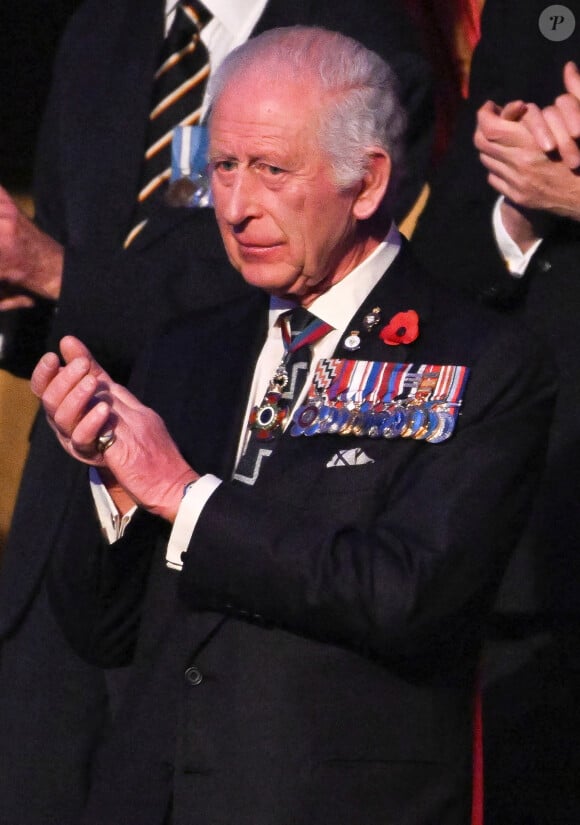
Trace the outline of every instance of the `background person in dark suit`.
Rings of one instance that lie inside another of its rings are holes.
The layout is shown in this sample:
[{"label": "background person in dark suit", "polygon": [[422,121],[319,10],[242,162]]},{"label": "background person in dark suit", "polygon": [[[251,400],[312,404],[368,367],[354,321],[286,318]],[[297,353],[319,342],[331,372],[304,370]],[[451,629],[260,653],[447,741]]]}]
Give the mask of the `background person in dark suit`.
[{"label": "background person in dark suit", "polygon": [[[133,661],[132,680],[94,771],[84,823],[166,823],[203,822],[262,825],[336,822],[465,825],[470,813],[472,703],[482,624],[503,567],[525,519],[549,421],[554,384],[540,348],[523,331],[434,285],[417,266],[382,206],[400,150],[400,123],[392,77],[383,62],[352,40],[314,28],[266,33],[233,53],[214,79],[209,151],[216,216],[229,258],[249,284],[265,290],[175,325],[151,347],[134,376],[134,389],[155,412],[110,378],[75,337],[62,340],[63,368],[54,352],[41,359],[31,382],[61,443],[70,455],[101,470],[92,483],[102,513],[103,481],[121,516],[140,506],[114,545],[101,547],[86,473],[75,491],[79,501],[51,573],[51,594],[60,619],[78,653],[107,666]],[[301,404],[311,380],[325,396],[331,428],[303,434],[314,420],[299,413],[291,426],[284,402],[299,369],[284,358],[284,310],[298,306],[312,312],[312,364],[302,394],[288,402]],[[398,397],[388,435],[402,414],[406,426],[398,438],[374,437],[378,419],[343,416],[350,407]],[[277,366],[280,384],[273,383],[256,419],[267,437],[274,413],[282,431],[260,441],[259,473],[245,467],[254,441],[247,437],[248,410],[261,399]],[[386,361],[414,364],[406,380],[382,381]],[[454,433],[442,443],[430,443],[441,424],[451,426],[453,404],[463,402]],[[448,417],[417,421],[415,413],[436,397]],[[444,374],[436,364],[458,369],[444,391],[432,380]],[[342,360],[335,394],[331,356]],[[462,393],[462,366],[471,370]],[[322,321],[325,335],[313,338]]]},{"label": "background person in dark suit", "polygon": [[[47,235],[34,234],[34,240],[48,244],[53,262],[62,256],[62,280],[50,336],[53,345],[64,332],[81,335],[117,381],[127,376],[133,359],[156,328],[169,319],[195,307],[202,310],[248,290],[240,279],[234,277],[221,245],[211,210],[166,207],[160,203],[147,228],[127,251],[121,247],[131,225],[143,153],[153,79],[164,34],[164,17],[174,4],[151,0],[130,0],[114,3],[87,0],[73,19],[63,39],[54,70],[54,80],[39,143],[35,193],[37,226]],[[75,465],[58,449],[43,419],[36,424],[0,572],[0,809],[6,821],[20,825],[66,825],[75,821],[87,787],[87,767],[110,712],[103,674],[70,654],[46,604],[44,582],[46,564],[72,511],[72,495],[79,478]],[[397,2],[346,2],[265,2],[252,31],[260,31],[274,25],[313,22],[352,32],[398,66],[411,128],[412,181],[406,191],[409,204],[419,192],[429,153],[431,123],[428,67],[415,46],[413,32]],[[3,197],[2,230],[22,232],[31,229]],[[30,356],[23,362],[18,351],[4,366],[25,374]],[[230,6],[238,21],[245,5],[238,0]],[[229,40],[240,37],[243,25],[236,24]],[[6,237],[3,233],[1,261],[7,262]],[[108,679],[116,695],[120,674]],[[32,352],[46,346],[42,339],[33,341]],[[19,326],[17,344],[29,340]],[[257,13],[257,4],[249,3],[246,11]],[[227,35],[229,20],[219,20]]]},{"label": "background person in dark suit", "polygon": [[[559,155],[554,144],[537,143],[523,123],[548,106],[551,118],[565,89],[563,71],[568,61],[580,55],[580,4],[566,3],[577,24],[562,41],[546,37],[538,23],[547,3],[513,4],[487,0],[482,19],[482,38],[473,59],[469,107],[413,237],[414,250],[436,273],[506,313],[520,316],[552,351],[560,374],[559,396],[550,436],[548,458],[530,523],[517,549],[494,610],[484,677],[484,734],[486,815],[489,825],[572,825],[577,821],[580,799],[577,779],[580,768],[578,696],[580,667],[580,564],[577,550],[580,540],[578,509],[580,431],[573,411],[580,403],[578,334],[580,228],[574,208],[578,178],[561,158],[578,146],[562,145]],[[500,192],[509,195],[510,201],[496,206]],[[572,66],[566,66],[567,85],[575,75]]]}]

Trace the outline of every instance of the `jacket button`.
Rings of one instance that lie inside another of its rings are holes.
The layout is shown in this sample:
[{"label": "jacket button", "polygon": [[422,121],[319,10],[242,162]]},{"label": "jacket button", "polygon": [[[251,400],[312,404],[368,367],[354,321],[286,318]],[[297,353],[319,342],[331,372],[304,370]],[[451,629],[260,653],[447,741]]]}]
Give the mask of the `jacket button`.
[{"label": "jacket button", "polygon": [[200,670],[196,666],[192,666],[186,669],[184,676],[187,683],[192,686],[196,686],[200,684],[203,680],[203,676]]},{"label": "jacket button", "polygon": [[539,270],[544,273],[551,271],[552,265],[550,261],[544,258],[538,259],[537,265]]}]

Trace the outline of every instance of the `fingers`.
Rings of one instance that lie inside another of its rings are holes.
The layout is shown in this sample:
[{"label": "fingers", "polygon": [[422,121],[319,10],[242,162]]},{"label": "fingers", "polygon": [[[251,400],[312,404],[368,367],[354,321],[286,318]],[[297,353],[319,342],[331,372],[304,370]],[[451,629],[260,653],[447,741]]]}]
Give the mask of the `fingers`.
[{"label": "fingers", "polygon": [[64,257],[63,247],[48,235],[40,230],[35,224],[18,206],[4,188],[0,187],[0,279],[13,285],[17,291],[34,293],[44,298],[55,300],[59,298]]},{"label": "fingers", "polygon": [[96,379],[89,374],[89,364],[87,360],[82,358],[76,359],[64,367],[55,368],[54,355],[49,353],[42,358],[34,371],[31,382],[32,389],[41,399],[47,415],[54,420],[61,406],[67,402],[67,398],[72,395],[72,403],[83,403],[88,408],[97,386]]},{"label": "fingers", "polygon": [[[566,129],[566,136],[576,140],[580,137],[580,100],[573,95],[569,94],[565,94],[556,98],[555,105],[556,112],[561,119]],[[548,111],[552,112],[554,107],[548,107]]]},{"label": "fingers", "polygon": [[107,383],[101,379],[105,375],[84,345],[78,339],[70,338],[64,346],[69,361],[63,367],[55,353],[46,353],[36,367],[31,378],[31,389],[41,400],[49,424],[58,436],[61,443],[73,456],[97,460],[101,458],[96,447],[96,440],[101,431],[113,418],[112,406],[114,402]]},{"label": "fingers", "polygon": [[74,359],[83,358],[88,362],[88,369],[95,378],[111,381],[110,377],[100,366],[84,343],[77,338],[69,335],[62,338],[59,344],[59,347],[65,363],[71,363]]},{"label": "fingers", "polygon": [[57,374],[60,368],[58,356],[54,353],[49,352],[42,357],[33,371],[30,382],[31,390],[36,396],[40,398],[50,383]]},{"label": "fingers", "polygon": [[492,101],[486,101],[477,112],[475,136],[479,136],[488,140],[492,139],[497,122],[500,118],[500,108]]},{"label": "fingers", "polygon": [[560,105],[554,105],[546,108],[543,113],[546,121],[555,137],[557,145],[557,150],[561,159],[568,168],[574,170],[580,166],[580,151],[577,144],[576,139],[571,133],[571,129]]},{"label": "fingers", "polygon": [[515,122],[519,121],[525,114],[528,106],[523,101],[517,100],[518,101],[513,101],[505,105],[501,111],[500,115],[502,119]]},{"label": "fingers", "polygon": [[568,93],[580,100],[580,73],[574,61],[569,61],[564,65],[563,74],[564,85]]},{"label": "fingers", "polygon": [[564,83],[567,93],[557,97],[552,105],[546,107],[541,110],[534,104],[528,104],[526,112],[522,119],[526,127],[536,142],[539,148],[546,153],[558,152],[563,162],[571,169],[577,169],[580,165],[580,152],[577,142],[580,137],[580,73],[574,63],[570,60],[564,67]]},{"label": "fingers", "polygon": [[551,128],[548,120],[546,120],[544,113],[536,104],[529,103],[525,114],[522,119],[523,123],[539,148],[545,153],[549,153],[558,150],[558,141]]},{"label": "fingers", "polygon": [[102,455],[97,448],[97,438],[107,429],[111,429],[112,425],[111,407],[105,402],[100,402],[89,410],[82,406],[82,402],[79,398],[79,407],[75,406],[70,396],[67,404],[60,408],[54,422],[60,434],[69,439],[72,449],[77,453],[89,459],[99,461]]},{"label": "fingers", "polygon": [[[540,109],[536,104],[514,101],[507,104],[501,109],[492,101],[486,102],[479,110],[477,116],[477,126],[474,136],[474,143],[480,152],[494,154],[492,147],[505,148],[537,149],[548,155],[556,151],[566,166],[571,169],[580,168],[580,150],[577,142],[580,137],[580,99],[570,93],[557,97],[553,105]],[[573,66],[569,71],[573,77],[571,84],[580,91],[580,75]]]},{"label": "fingers", "polygon": [[23,295],[15,295],[8,297],[0,298],[0,312],[17,309],[29,308],[35,306],[35,302],[33,298],[27,295],[21,294]]},{"label": "fingers", "polygon": [[113,381],[107,372],[103,369],[83,342],[73,336],[65,336],[60,342],[60,350],[65,363],[69,363],[78,358],[83,358],[88,361],[90,374],[97,380],[99,387],[105,387],[115,397],[121,400],[127,405],[132,407],[138,403],[133,395],[123,386]]},{"label": "fingers", "polygon": [[[65,363],[63,367],[55,353],[48,353],[40,360],[32,376],[32,389],[41,399],[49,424],[68,453],[84,463],[106,468],[114,479],[115,495],[124,497],[114,499],[125,509],[134,502],[170,521],[174,520],[180,502],[184,484],[199,477],[182,456],[159,415],[139,402],[128,390],[111,381],[82,342],[68,335],[60,344]],[[105,451],[99,450],[98,437],[111,429],[115,439]]]},{"label": "fingers", "polygon": [[477,124],[473,142],[480,151],[486,151],[493,145],[503,148],[529,148],[534,145],[529,132],[522,124],[521,120],[528,106],[519,101],[508,104],[501,110],[493,101],[488,101],[479,108],[477,115]]},{"label": "fingers", "polygon": [[[84,358],[75,359],[65,366],[60,366],[55,375],[53,361],[45,355],[35,371],[35,389],[53,373],[54,377],[49,381],[40,397],[50,426],[58,436],[61,443],[74,457],[81,457],[99,463],[101,456],[97,449],[96,441],[103,429],[109,426],[113,417],[112,408],[112,399],[99,392],[99,382],[90,372],[90,362]],[[46,370],[45,375],[38,376],[38,371]]]},{"label": "fingers", "polygon": [[14,201],[6,190],[0,185],[0,219],[9,216],[13,216],[18,210],[18,209]]}]

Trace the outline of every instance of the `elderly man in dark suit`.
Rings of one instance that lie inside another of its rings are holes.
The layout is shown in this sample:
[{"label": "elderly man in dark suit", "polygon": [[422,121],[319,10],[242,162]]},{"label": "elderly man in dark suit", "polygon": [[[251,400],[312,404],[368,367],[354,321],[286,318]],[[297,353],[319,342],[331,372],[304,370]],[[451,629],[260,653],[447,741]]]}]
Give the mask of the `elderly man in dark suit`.
[{"label": "elderly man in dark suit", "polygon": [[[32,379],[57,438],[68,453],[91,468],[80,466],[75,519],[69,522],[51,572],[51,599],[68,638],[82,656],[103,666],[134,663],[125,699],[98,757],[83,823],[159,825],[164,822],[257,825],[355,822],[359,825],[465,825],[470,815],[472,706],[482,623],[508,555],[523,525],[541,458],[552,404],[553,380],[540,348],[524,332],[433,285],[417,266],[383,207],[398,162],[402,124],[391,72],[379,57],[349,38],[320,29],[292,28],[265,33],[231,54],[213,80],[209,154],[216,217],[229,258],[256,293],[173,326],[148,350],[133,376],[132,393],[112,380],[76,337],[62,340],[63,367],[53,352],[40,360]],[[101,544],[94,505],[112,545]]]},{"label": "elderly man in dark suit", "polygon": [[[52,89],[39,143],[35,191],[36,227],[20,215],[6,196],[0,198],[0,278],[12,280],[12,294],[5,306],[14,306],[19,285],[27,290],[24,301],[42,295],[52,318],[50,348],[65,332],[81,336],[115,380],[124,380],[148,337],[166,321],[194,308],[202,310],[245,293],[248,289],[228,264],[211,210],[169,206],[161,196],[150,208],[148,225],[126,250],[122,246],[132,225],[146,141],[154,73],[158,67],[165,33],[172,31],[175,0],[86,0],[64,35],[54,69]],[[87,787],[87,767],[108,715],[108,696],[120,694],[120,674],[110,675],[106,692],[103,673],[71,655],[46,603],[43,573],[72,511],[77,472],[74,463],[59,449],[42,419],[36,424],[0,572],[0,809],[6,821],[20,825],[67,825],[75,821]],[[315,23],[350,33],[391,61],[398,75],[408,119],[409,175],[400,192],[397,214],[403,216],[420,191],[429,157],[432,126],[428,67],[416,47],[412,29],[398,0],[365,0],[355,5],[338,0],[227,0],[208,0],[206,10],[214,15],[200,32],[213,68],[228,49],[256,33],[280,24]],[[12,349],[4,335],[1,366],[26,375],[31,351],[38,357],[47,347],[35,324],[19,325],[23,315],[37,323],[38,307],[1,314],[0,325],[17,323]]]}]

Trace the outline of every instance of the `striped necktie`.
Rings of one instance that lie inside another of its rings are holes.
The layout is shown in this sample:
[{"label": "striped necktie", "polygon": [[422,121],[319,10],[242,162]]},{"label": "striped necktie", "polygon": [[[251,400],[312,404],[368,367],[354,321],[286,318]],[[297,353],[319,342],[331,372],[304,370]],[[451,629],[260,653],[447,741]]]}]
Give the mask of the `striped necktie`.
[{"label": "striped necktie", "polygon": [[246,484],[253,485],[258,477],[263,460],[271,455],[275,446],[275,442],[283,432],[292,409],[304,386],[309,372],[312,352],[311,346],[334,328],[314,316],[301,306],[280,315],[280,323],[285,352],[282,361],[271,380],[262,402],[251,410],[249,423],[250,435],[245,450],[238,463],[233,478]]},{"label": "striped necktie", "polygon": [[175,127],[179,125],[194,125],[199,121],[205,88],[210,71],[209,53],[200,36],[201,30],[211,18],[211,14],[196,0],[184,0],[176,6],[175,18],[163,45],[159,66],[154,79],[151,108],[146,139],[146,150],[141,176],[133,227],[126,238],[124,246],[128,247],[145,224],[153,202],[171,176],[171,143]]}]

